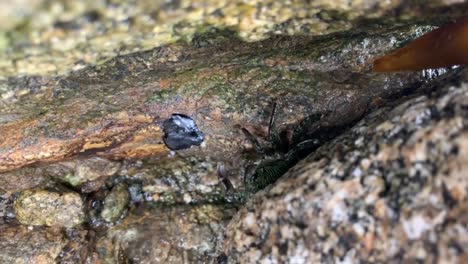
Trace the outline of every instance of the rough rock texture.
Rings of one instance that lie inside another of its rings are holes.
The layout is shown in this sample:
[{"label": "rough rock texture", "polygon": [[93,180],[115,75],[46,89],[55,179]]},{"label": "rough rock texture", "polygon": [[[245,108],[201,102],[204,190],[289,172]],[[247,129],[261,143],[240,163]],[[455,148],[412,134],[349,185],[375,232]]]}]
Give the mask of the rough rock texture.
[{"label": "rough rock texture", "polygon": [[127,205],[130,199],[129,193],[127,190],[127,186],[123,184],[118,184],[120,185],[115,186],[111,191],[106,197],[104,201],[103,209],[101,213],[101,217],[108,222],[113,222],[119,219]]},{"label": "rough rock texture", "polygon": [[[168,263],[246,261],[277,256],[294,262],[321,252],[320,258],[325,262],[352,260],[409,260],[447,256],[447,261],[463,260],[466,222],[460,205],[464,200],[463,186],[450,183],[466,148],[457,129],[451,137],[448,125],[430,126],[460,117],[462,94],[456,96],[443,87],[450,83],[460,88],[458,70],[444,69],[392,74],[376,74],[369,71],[373,59],[446,22],[467,13],[468,3],[450,0],[418,1],[340,1],[209,1],[32,0],[31,5],[21,11],[17,1],[0,1],[0,192],[0,230],[21,234],[26,231],[32,242],[14,239],[7,247],[22,249],[23,244],[31,248],[12,255],[29,260],[34,255],[33,244],[39,249],[53,241],[59,244],[48,257],[59,263],[107,263],[154,262],[154,258]],[[201,145],[172,153],[163,143],[163,122],[174,113],[186,115],[194,120],[206,138]],[[257,171],[271,172],[279,159],[283,171],[297,161],[296,153],[305,155],[323,145],[315,155],[321,162],[308,159],[292,170],[269,190],[258,194],[234,219],[222,252],[225,225],[251,194],[250,183],[270,183],[257,177]],[[435,106],[412,119],[403,105],[390,115],[389,103],[425,89],[439,92],[412,102]],[[441,185],[427,176],[446,168],[449,179]],[[410,153],[417,144],[428,146],[413,152],[421,159],[428,158],[429,162],[412,162]],[[442,128],[448,149],[458,144],[458,149],[446,152],[438,137]],[[454,110],[442,108],[444,95],[453,98]],[[23,226],[36,223],[63,227],[50,233],[46,227]],[[319,230],[316,234],[301,219],[311,220]],[[300,237],[318,237],[316,244],[304,243]],[[434,83],[434,78],[448,72],[447,78]],[[376,241],[387,234],[390,239],[382,244]],[[299,240],[284,240],[283,233]],[[445,205],[440,204],[440,187]],[[428,137],[419,135],[428,128]],[[258,229],[246,230],[244,224]],[[341,138],[327,143],[344,132]],[[392,118],[407,116],[399,121]]]},{"label": "rough rock texture", "polygon": [[67,240],[67,244],[65,245],[57,258],[55,258],[55,263],[65,264],[86,263],[97,263],[92,261],[98,255],[94,251],[95,237],[96,233],[92,230],[74,229],[66,229],[62,231]]},{"label": "rough rock texture", "polygon": [[46,175],[42,172],[44,171],[31,167],[26,167],[12,172],[0,173],[0,190],[5,193],[8,194],[28,189],[31,189],[39,187],[48,185],[50,182]]},{"label": "rough rock texture", "polygon": [[180,204],[212,202],[224,202],[225,188],[218,178],[213,160],[194,157],[185,157],[175,156],[164,160],[147,159],[142,162],[134,162],[125,164],[120,175],[124,176],[134,189],[139,188],[139,193],[142,197],[134,197],[134,201],[158,202],[168,204]]},{"label": "rough rock texture", "polygon": [[116,174],[120,168],[120,163],[97,157],[89,157],[89,158],[69,160],[69,161],[60,162],[46,166],[39,166],[37,169],[41,171],[43,175],[46,175],[52,178],[69,184],[74,187],[81,187],[81,191],[86,192],[90,192],[102,186],[104,181],[108,178]]},{"label": "rough rock texture", "polygon": [[225,226],[235,211],[233,208],[211,205],[195,206],[157,207],[142,206],[135,208],[119,225],[112,228],[102,237],[98,241],[96,247],[101,263],[115,263],[123,259],[135,263],[205,263],[216,258],[219,253]]},{"label": "rough rock texture", "polygon": [[0,106],[5,118],[0,124],[0,132],[4,139],[0,144],[0,171],[7,171],[33,163],[60,160],[78,153],[93,153],[110,158],[165,156],[169,153],[162,140],[161,122],[173,113],[184,113],[195,119],[201,131],[207,135],[201,149],[192,148],[181,153],[201,153],[229,163],[236,161],[234,156],[242,149],[244,139],[242,127],[248,130],[257,137],[266,138],[272,107],[276,103],[273,134],[283,140],[279,135],[293,134],[294,126],[307,116],[321,114],[327,117],[327,127],[342,127],[357,120],[364,112],[373,107],[376,99],[385,100],[395,97],[429,78],[418,73],[409,73],[393,75],[377,75],[369,72],[369,59],[431,28],[432,27],[407,25],[383,31],[377,28],[369,28],[368,32],[357,31],[318,38],[304,37],[279,37],[262,42],[246,43],[237,39],[230,33],[216,31],[215,35],[227,35],[211,44],[200,44],[201,40],[209,41],[214,36],[204,35],[192,45],[178,44],[117,58],[97,68],[89,68],[43,84],[43,89],[35,94],[26,95],[23,100],[6,102]]},{"label": "rough rock texture", "polygon": [[85,214],[82,200],[78,193],[63,193],[51,192],[43,190],[25,190],[27,191],[22,191],[16,199],[14,205],[16,216],[19,222],[25,225],[61,227],[74,227],[84,222]]},{"label": "rough rock texture", "polygon": [[[191,40],[196,32],[204,31],[209,26],[233,29],[245,40],[252,41],[264,39],[274,34],[321,35],[348,29],[361,19],[390,15],[395,18],[405,19],[424,16],[449,16],[455,13],[462,14],[465,10],[459,7],[461,1],[445,0],[426,1],[422,5],[420,1],[338,0],[289,1],[261,0],[248,1],[238,0],[223,0],[193,1],[189,0],[165,1],[144,0],[136,1],[117,1],[95,0],[72,1],[64,0],[15,0],[17,1],[0,1],[0,71],[4,76],[64,74],[72,70],[78,70],[90,65],[100,64],[116,56],[149,49],[179,40]],[[18,92],[4,91],[0,81],[0,93],[2,97],[11,99],[28,93],[28,87],[22,87]],[[453,8],[444,8],[451,4]]]},{"label": "rough rock texture", "polygon": [[233,219],[229,225],[224,250],[231,262],[249,262],[334,263],[342,261],[349,263],[368,262],[394,262],[463,263],[468,260],[468,214],[468,70],[463,70],[450,77],[451,83],[443,85],[447,79],[435,83],[436,90],[430,91],[435,87],[426,87],[427,94],[407,99],[395,106],[386,107],[368,116],[347,132],[319,149],[288,172],[272,187],[257,194]]},{"label": "rough rock texture", "polygon": [[66,239],[62,234],[60,229],[48,228],[40,228],[30,229],[23,226],[18,227],[0,228],[0,263],[12,263],[25,264],[29,263],[48,264],[53,264],[64,246],[66,245]]}]

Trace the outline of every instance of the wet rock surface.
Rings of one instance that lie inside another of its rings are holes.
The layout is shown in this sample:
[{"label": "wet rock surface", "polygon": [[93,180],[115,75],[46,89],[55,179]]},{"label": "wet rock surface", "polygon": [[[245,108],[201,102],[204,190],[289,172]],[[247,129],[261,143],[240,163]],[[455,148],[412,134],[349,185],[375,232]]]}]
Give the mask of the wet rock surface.
[{"label": "wet rock surface", "polygon": [[133,200],[137,202],[143,201],[170,204],[210,203],[221,202],[225,201],[225,188],[218,178],[213,160],[193,157],[185,157],[175,156],[167,159],[161,160],[148,159],[141,162],[126,164],[123,172],[128,183],[136,191]]},{"label": "wet rock surface", "polygon": [[454,84],[446,84],[434,91],[429,90],[426,94],[407,99],[397,105],[382,108],[367,117],[341,136],[320,148],[289,171],[274,185],[259,193],[247,203],[232,220],[226,233],[225,252],[231,262],[258,262],[262,261],[307,263],[364,262],[434,262],[463,263],[466,259],[466,241],[468,234],[466,213],[468,182],[467,174],[468,114],[468,71],[464,70],[451,77]]},{"label": "wet rock surface", "polygon": [[0,262],[3,263],[56,263],[55,261],[58,256],[66,244],[66,239],[62,234],[60,229],[48,228],[38,228],[30,229],[24,226],[17,227],[0,228],[0,249]]},{"label": "wet rock surface", "polygon": [[101,263],[115,263],[122,259],[126,259],[136,263],[204,263],[212,261],[220,254],[220,248],[223,237],[224,227],[235,212],[234,208],[212,205],[202,205],[200,206],[175,206],[171,207],[161,206],[151,207],[145,206],[135,207],[123,221],[117,226],[110,228],[105,235],[98,240],[96,247]]},{"label": "wet rock surface", "polygon": [[[98,68],[88,68],[44,86],[47,92],[25,97],[27,104],[10,102],[0,108],[10,119],[0,125],[0,132],[5,139],[0,145],[0,172],[40,162],[61,160],[77,153],[95,153],[99,156],[110,158],[156,156],[167,156],[168,150],[163,143],[161,123],[173,113],[186,113],[197,120],[198,127],[206,134],[203,155],[209,155],[232,163],[234,155],[240,151],[243,142],[242,127],[257,137],[265,140],[273,105],[277,105],[272,126],[272,133],[280,145],[289,145],[289,135],[294,133],[295,126],[310,115],[322,115],[326,117],[324,125],[330,128],[343,127],[357,120],[373,106],[375,99],[388,100],[413,88],[429,78],[418,73],[409,73],[393,75],[377,75],[369,72],[369,64],[365,64],[372,56],[418,35],[432,27],[407,25],[384,32],[375,28],[367,32],[345,33],[319,38],[297,37],[278,37],[264,42],[246,43],[240,41],[232,35],[209,47],[196,47],[178,44],[118,58]],[[165,56],[177,56],[174,60],[165,61]],[[201,152],[192,148],[184,153]],[[214,48],[218,52],[211,55]]]},{"label": "wet rock surface", "polygon": [[[466,262],[466,165],[466,69],[443,69],[380,75],[370,71],[373,59],[442,24],[467,12],[468,5],[454,1],[394,1],[280,1],[240,2],[207,1],[203,6],[189,1],[97,1],[36,1],[20,15],[14,1],[6,10],[27,19],[18,25],[17,17],[3,23],[0,15],[0,67],[0,145],[0,237],[17,237],[0,243],[0,262],[49,263],[175,263],[275,262],[396,262],[429,261]],[[164,128],[175,112],[183,115],[185,132]],[[168,143],[168,132],[187,141]]]},{"label": "wet rock surface", "polygon": [[120,168],[121,163],[98,157],[92,157],[90,158],[78,159],[56,163],[49,166],[40,166],[36,169],[41,171],[43,176],[44,175],[50,179],[70,185],[72,187],[79,188],[82,192],[87,193],[95,191],[103,186],[107,178],[116,175]]}]

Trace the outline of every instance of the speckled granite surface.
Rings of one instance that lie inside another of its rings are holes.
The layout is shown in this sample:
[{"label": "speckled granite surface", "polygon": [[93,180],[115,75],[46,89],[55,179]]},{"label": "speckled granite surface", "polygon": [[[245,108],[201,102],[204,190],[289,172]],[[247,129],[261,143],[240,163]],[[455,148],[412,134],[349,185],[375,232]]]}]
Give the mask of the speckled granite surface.
[{"label": "speckled granite surface", "polygon": [[466,263],[468,259],[468,207],[468,71],[464,70],[452,82],[424,95],[406,99],[394,107],[386,107],[370,115],[348,131],[299,163],[272,186],[257,195],[235,216],[228,227],[225,253],[231,262],[298,263]]},{"label": "speckled granite surface", "polygon": [[364,15],[375,17],[398,5],[402,1],[396,0],[383,2],[374,0],[358,1],[326,1],[316,0],[307,2],[299,1],[190,1],[186,0],[154,1],[118,1],[90,0],[80,1],[23,0],[19,1],[1,1],[0,6],[0,52],[0,68],[3,77],[27,74],[64,74],[71,70],[80,69],[88,65],[99,64],[118,55],[144,50],[181,40],[190,40],[196,32],[210,26],[235,29],[243,39],[252,41],[264,39],[272,34],[288,34],[303,33],[311,35],[322,34],[343,30],[350,27],[352,19]]},{"label": "speckled granite surface", "polygon": [[14,0],[16,1],[0,1],[0,80],[7,77],[26,75],[64,74],[91,65],[100,64],[116,56],[149,49],[180,40],[191,40],[196,32],[201,32],[210,27],[228,28],[237,32],[242,39],[249,41],[258,41],[276,34],[299,35],[321,35],[350,29],[357,20],[365,18],[376,18],[384,16],[406,19],[434,13],[441,17],[455,12],[430,11],[435,8],[459,4],[460,0],[426,1],[423,6],[417,1],[390,0],[384,1],[372,0],[334,1],[314,0],[310,1],[272,0],[265,1],[257,0],[250,1],[238,0],[231,1],[223,0],[194,1],[188,0],[137,0],[125,1],[87,0],[79,1],[57,0]]}]

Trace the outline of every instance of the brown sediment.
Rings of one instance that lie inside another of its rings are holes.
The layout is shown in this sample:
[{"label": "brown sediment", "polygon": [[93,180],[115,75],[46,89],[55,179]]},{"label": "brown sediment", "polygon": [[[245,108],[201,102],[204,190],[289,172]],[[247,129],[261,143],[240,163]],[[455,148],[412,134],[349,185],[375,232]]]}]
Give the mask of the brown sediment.
[{"label": "brown sediment", "polygon": [[373,66],[373,71],[378,72],[410,71],[434,68],[448,67],[456,65],[463,65],[468,64],[468,15],[459,19],[455,22],[441,27],[423,35],[402,48],[375,60]]}]

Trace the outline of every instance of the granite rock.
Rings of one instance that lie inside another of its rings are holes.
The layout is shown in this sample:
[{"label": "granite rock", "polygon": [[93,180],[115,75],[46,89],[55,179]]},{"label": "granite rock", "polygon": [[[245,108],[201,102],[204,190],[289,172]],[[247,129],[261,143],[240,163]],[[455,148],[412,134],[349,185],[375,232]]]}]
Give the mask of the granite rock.
[{"label": "granite rock", "polygon": [[[169,1],[154,1],[150,0],[132,1],[120,1],[88,0],[70,2],[63,0],[46,1],[42,0],[0,1],[0,51],[0,70],[6,78],[21,75],[60,75],[92,65],[98,65],[116,56],[146,50],[180,40],[191,41],[201,31],[207,31],[210,27],[229,28],[239,32],[239,36],[248,41],[258,41],[276,34],[298,35],[321,35],[350,29],[356,21],[367,18],[374,18],[389,14],[397,18],[405,19],[424,16],[429,17],[436,15],[448,17],[455,12],[462,14],[467,11],[459,1],[440,0],[426,1],[423,6],[419,1],[339,0],[288,1],[262,0],[245,1],[239,0],[225,0],[193,1],[189,0]],[[0,83],[0,92],[3,97],[14,98],[29,93],[28,87],[23,87],[17,92],[3,91]],[[456,7],[447,10],[451,5]]]},{"label": "granite rock", "polygon": [[342,135],[320,148],[289,171],[272,186],[259,193],[240,210],[228,226],[224,250],[230,261],[236,263],[268,262],[273,263],[316,263],[401,262],[464,263],[467,259],[468,220],[467,216],[468,164],[468,70],[461,70],[425,87],[425,94],[400,100],[398,104],[385,107],[371,114]]}]

